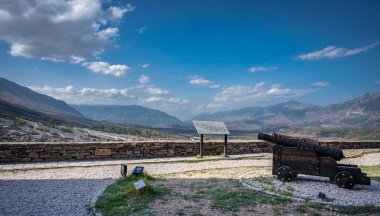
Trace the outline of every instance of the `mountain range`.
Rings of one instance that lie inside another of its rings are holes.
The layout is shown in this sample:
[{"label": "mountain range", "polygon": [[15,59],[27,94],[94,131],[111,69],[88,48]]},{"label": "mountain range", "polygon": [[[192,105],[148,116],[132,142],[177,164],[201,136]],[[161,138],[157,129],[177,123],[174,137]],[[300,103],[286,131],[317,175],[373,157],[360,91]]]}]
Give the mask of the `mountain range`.
[{"label": "mountain range", "polygon": [[12,130],[23,131],[23,127],[18,127],[17,124],[23,121],[22,125],[25,125],[25,122],[33,122],[51,127],[64,126],[70,128],[74,127],[83,128],[112,133],[136,135],[143,137],[167,138],[172,136],[149,128],[133,124],[121,124],[108,121],[99,121],[86,117],[69,105],[63,101],[55,99],[49,96],[37,93],[25,87],[19,85],[4,78],[0,78],[0,122],[6,123],[10,121],[14,123],[12,127],[0,128],[0,136],[2,136],[8,132],[3,130]]},{"label": "mountain range", "polygon": [[245,129],[257,126],[269,125],[303,126],[343,127],[380,127],[380,92],[374,92],[372,93],[367,93],[360,97],[343,102],[330,105],[324,107],[307,103],[302,103],[295,101],[290,101],[265,107],[248,107],[236,110],[222,111],[210,114],[202,114],[195,117],[193,119],[202,120],[214,120],[226,122],[235,129]]},{"label": "mountain range", "polygon": [[92,119],[99,120],[105,120],[120,123],[138,124],[139,125],[154,127],[169,127],[177,125],[183,125],[183,122],[177,118],[169,115],[161,111],[137,105],[70,105],[74,108],[87,117]]},{"label": "mountain range", "polygon": [[[140,125],[158,128],[182,128],[186,130],[193,127],[190,121],[184,123],[175,117],[158,110],[136,105],[69,105],[63,101],[35,92],[25,87],[19,85],[4,78],[0,78],[0,110],[2,114],[10,114],[16,116],[23,116],[28,118],[48,120],[49,122],[84,127],[111,127],[124,127],[119,124],[112,124],[111,122],[133,125]],[[347,101],[326,106],[320,106],[307,103],[302,103],[295,101],[290,101],[269,106],[263,107],[254,106],[233,110],[201,114],[193,118],[196,120],[207,120],[222,121],[226,122],[228,127],[233,130],[259,130],[266,127],[295,127],[293,128],[306,127],[343,128],[347,127],[354,128],[378,128],[380,124],[380,92],[373,92]],[[107,126],[103,125],[107,122]]]}]

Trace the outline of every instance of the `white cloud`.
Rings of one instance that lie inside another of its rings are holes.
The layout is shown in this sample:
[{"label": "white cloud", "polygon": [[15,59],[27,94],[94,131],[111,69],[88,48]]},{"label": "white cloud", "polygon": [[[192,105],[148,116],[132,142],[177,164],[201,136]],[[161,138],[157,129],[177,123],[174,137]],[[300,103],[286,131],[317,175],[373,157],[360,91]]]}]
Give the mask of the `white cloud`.
[{"label": "white cloud", "polygon": [[312,86],[321,87],[325,87],[329,86],[329,83],[325,82],[315,82],[311,84]]},{"label": "white cloud", "polygon": [[150,64],[148,63],[147,64],[143,64],[139,66],[142,68],[146,68],[150,66]]},{"label": "white cloud", "polygon": [[301,60],[315,60],[325,58],[329,58],[329,59],[341,57],[345,57],[361,53],[373,48],[377,45],[377,41],[375,43],[363,46],[363,47],[351,49],[341,48],[334,46],[329,46],[321,50],[316,51],[311,53],[301,54],[296,57],[296,59]]},{"label": "white cloud", "polygon": [[153,96],[145,99],[142,101],[149,103],[166,103],[179,104],[183,105],[185,104],[189,104],[190,102],[189,100],[185,99],[177,98],[173,97],[169,97],[169,98],[157,96]]},{"label": "white cloud", "polygon": [[171,91],[159,88],[152,86],[150,86],[148,87],[144,90],[150,94],[155,95],[163,95],[171,93],[169,92]]},{"label": "white cloud", "polygon": [[206,79],[197,75],[196,76],[192,76],[188,77],[189,81],[190,84],[195,85],[206,86],[210,88],[218,88],[221,86],[218,84],[216,84],[212,81]]},{"label": "white cloud", "polygon": [[107,28],[103,30],[99,31],[96,33],[101,39],[106,40],[113,38],[117,36],[118,36],[119,29],[117,28],[116,28],[111,27]]},{"label": "white cloud", "polygon": [[256,66],[252,66],[254,67],[250,67],[248,70],[248,71],[253,73],[263,71],[270,71],[277,70],[277,67],[274,66],[272,67]]},{"label": "white cloud", "polygon": [[119,19],[121,19],[125,13],[129,12],[134,11],[136,7],[130,4],[127,4],[126,6],[122,8],[118,7],[115,7],[113,6],[109,8],[110,13],[112,18]]},{"label": "white cloud", "polygon": [[375,81],[375,84],[380,84],[380,80],[376,80],[378,81]]},{"label": "white cloud", "polygon": [[31,86],[29,88],[39,93],[48,95],[57,99],[67,101],[65,102],[76,104],[113,104],[120,103],[120,99],[130,100],[132,96],[129,96],[129,91],[127,88],[121,89],[112,88],[110,89],[104,89],[90,88],[86,87],[79,89],[72,87],[74,86],[69,86],[61,88],[56,88],[48,86],[40,87]]},{"label": "white cloud", "polygon": [[143,74],[139,77],[139,79],[138,80],[140,84],[144,84],[149,83],[150,79],[149,77]]},{"label": "white cloud", "polygon": [[145,26],[144,26],[140,28],[139,27],[138,32],[139,34],[143,34],[145,31],[147,27]]},{"label": "white cloud", "polygon": [[[117,36],[118,30],[115,26],[108,26],[104,29],[101,29],[101,25],[107,24],[108,14],[107,10],[102,10],[102,4],[100,0],[73,0],[69,1],[65,0],[45,1],[1,0],[0,19],[0,40],[3,40],[10,44],[10,49],[9,53],[13,56],[19,56],[29,58],[35,58],[56,61],[66,61],[73,62],[72,56],[84,59],[96,56],[112,46],[113,38]],[[110,11],[114,18],[121,18],[123,13],[134,9],[132,5],[128,5],[122,9],[114,7]]]},{"label": "white cloud", "polygon": [[250,105],[250,104],[262,101],[270,100],[276,98],[294,98],[316,91],[316,89],[295,89],[283,88],[278,84],[273,85],[269,88],[265,88],[265,82],[260,82],[253,86],[236,85],[228,87],[217,93],[213,99],[213,102],[208,105],[209,108],[222,107],[227,107],[232,105],[236,106],[240,104]]},{"label": "white cloud", "polygon": [[86,62],[82,64],[82,65],[86,67],[90,70],[95,73],[100,73],[100,74],[117,76],[118,77],[127,75],[127,74],[131,69],[129,66],[125,65],[110,65],[109,63],[100,61],[98,62]]}]

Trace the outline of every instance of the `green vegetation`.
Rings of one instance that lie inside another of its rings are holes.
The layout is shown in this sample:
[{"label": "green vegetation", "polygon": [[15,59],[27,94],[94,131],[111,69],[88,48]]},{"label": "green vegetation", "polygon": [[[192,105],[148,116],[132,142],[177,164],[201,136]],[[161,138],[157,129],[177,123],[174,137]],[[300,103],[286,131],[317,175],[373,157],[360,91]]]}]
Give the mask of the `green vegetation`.
[{"label": "green vegetation", "polygon": [[63,132],[69,133],[73,133],[73,129],[74,128],[64,127],[59,129]]},{"label": "green vegetation", "polygon": [[[113,215],[128,215],[148,208],[148,204],[153,201],[153,200],[163,196],[167,192],[166,189],[158,188],[151,183],[155,179],[145,174],[138,177],[132,175],[125,177],[121,178],[111,185],[107,187],[103,195],[99,197],[98,201],[96,202],[95,206],[104,216]],[[139,180],[143,180],[147,186],[145,188],[138,190],[135,189],[133,184]]]},{"label": "green vegetation", "polygon": [[304,213],[310,215],[321,215],[320,212],[326,211],[333,212],[338,214],[353,215],[367,215],[371,214],[378,215],[380,214],[380,207],[372,206],[374,205],[358,206],[335,206],[333,207],[329,205],[325,205],[313,203],[309,203],[302,205],[298,205],[295,207],[295,211],[302,213]]},{"label": "green vegetation", "polygon": [[242,187],[234,191],[222,190],[217,190],[213,192],[212,197],[212,206],[217,209],[223,212],[228,212],[237,211],[241,206],[261,204],[281,205],[292,202],[291,200],[270,195],[259,191],[251,190],[247,190]]},{"label": "green vegetation", "polygon": [[91,127],[90,129],[112,133],[121,134],[138,135],[142,135],[142,132],[135,127],[130,127],[132,126],[126,127],[122,127],[118,125],[110,124],[101,124]]},{"label": "green vegetation", "polygon": [[262,184],[269,185],[273,185],[273,178],[271,177],[267,177],[262,176],[254,178],[255,181],[257,181]]}]

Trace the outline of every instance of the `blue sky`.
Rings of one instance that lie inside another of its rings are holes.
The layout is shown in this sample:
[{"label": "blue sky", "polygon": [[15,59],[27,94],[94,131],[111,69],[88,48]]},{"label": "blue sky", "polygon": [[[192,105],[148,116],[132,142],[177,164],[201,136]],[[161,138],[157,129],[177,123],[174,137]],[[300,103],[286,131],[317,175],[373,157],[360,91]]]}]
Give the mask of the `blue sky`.
[{"label": "blue sky", "polygon": [[185,120],[199,113],[238,108],[248,106],[263,106],[290,100],[325,105],[338,102],[372,92],[380,90],[380,1],[199,1],[98,1],[94,0],[76,1],[57,1],[51,2],[11,0],[0,2],[0,76],[29,87],[37,91],[74,104],[137,104],[160,109]]}]

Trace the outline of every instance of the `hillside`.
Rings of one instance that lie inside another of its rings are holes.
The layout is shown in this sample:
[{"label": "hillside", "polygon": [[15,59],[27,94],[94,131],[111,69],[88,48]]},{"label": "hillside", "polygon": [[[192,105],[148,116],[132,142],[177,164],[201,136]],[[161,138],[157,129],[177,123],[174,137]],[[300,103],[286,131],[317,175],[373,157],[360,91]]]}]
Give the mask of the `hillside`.
[{"label": "hillside", "polygon": [[367,93],[360,97],[340,103],[330,105],[323,107],[306,103],[302,103],[295,101],[291,101],[270,106],[264,107],[249,107],[235,110],[218,112],[211,114],[202,114],[195,117],[193,119],[202,120],[215,120],[224,121],[228,123],[236,129],[241,129],[256,128],[259,126],[267,125],[286,126],[320,126],[343,127],[379,127],[380,123],[380,95],[379,91],[374,93]]},{"label": "hillside", "polygon": [[136,124],[145,126],[156,127],[166,127],[174,125],[182,125],[183,123],[177,118],[169,115],[161,111],[137,105],[72,105],[74,108],[87,117],[92,119],[101,120],[105,120],[120,123]]},{"label": "hillside", "polygon": [[[15,141],[25,140],[28,141],[33,141],[32,137],[37,135],[48,134],[43,130],[53,131],[57,130],[53,128],[62,128],[67,131],[78,131],[89,130],[107,133],[111,133],[107,137],[119,137],[112,134],[122,134],[155,139],[168,138],[179,138],[175,136],[144,127],[132,124],[120,124],[107,121],[100,121],[91,119],[84,116],[64,102],[42,94],[37,93],[27,88],[5,79],[0,78],[0,126],[0,140]],[[98,135],[92,135],[88,139],[83,136],[68,135],[71,140],[92,140],[96,137],[104,137],[104,136],[98,133]],[[67,141],[67,137],[51,133],[46,141]],[[88,134],[96,134],[94,131]]]},{"label": "hillside", "polygon": [[46,95],[40,94],[29,89],[29,88],[21,86],[15,83],[4,78],[0,78],[0,102],[5,102],[11,104],[27,107],[30,109],[35,110],[41,112],[58,114],[65,115],[79,116],[84,117],[80,113],[70,106],[63,101],[58,100]]}]

